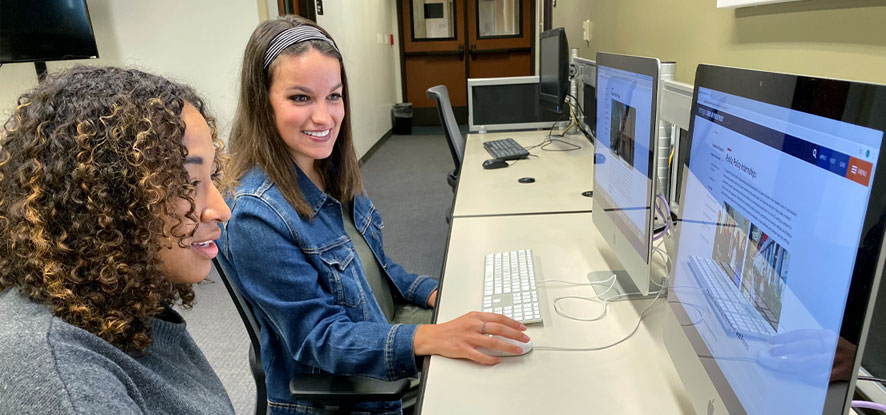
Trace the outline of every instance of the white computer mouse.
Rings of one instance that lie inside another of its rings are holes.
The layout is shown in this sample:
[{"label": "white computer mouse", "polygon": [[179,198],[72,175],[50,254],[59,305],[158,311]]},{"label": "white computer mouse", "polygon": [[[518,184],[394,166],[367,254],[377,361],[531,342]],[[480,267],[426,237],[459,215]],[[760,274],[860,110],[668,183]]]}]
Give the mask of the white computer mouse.
[{"label": "white computer mouse", "polygon": [[492,350],[484,348],[478,348],[477,350],[485,354],[492,356],[505,357],[512,356],[516,356],[525,354],[532,350],[533,346],[531,340],[525,343],[512,339],[496,335],[492,335],[491,337],[496,338],[505,342],[515,345],[519,346],[522,350],[522,352],[518,354],[515,354],[498,350]]}]

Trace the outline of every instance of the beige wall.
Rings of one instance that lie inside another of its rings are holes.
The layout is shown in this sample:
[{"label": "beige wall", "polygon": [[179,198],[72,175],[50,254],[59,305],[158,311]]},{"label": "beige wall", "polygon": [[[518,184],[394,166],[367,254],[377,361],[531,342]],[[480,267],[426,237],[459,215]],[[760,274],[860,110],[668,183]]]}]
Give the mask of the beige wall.
[{"label": "beige wall", "polygon": [[[559,0],[553,11],[553,27],[566,27],[570,49],[578,47],[580,56],[593,59],[597,51],[604,51],[658,57],[663,61],[677,61],[677,80],[693,84],[696,65],[706,63],[882,83],[886,81],[886,0],[815,0],[738,9],[716,9],[716,0]],[[589,46],[582,38],[582,23],[586,18],[592,21],[592,39]]]},{"label": "beige wall", "polygon": [[[237,103],[239,73],[243,50],[252,30],[265,15],[276,16],[276,0],[242,0],[220,3],[208,0],[153,0],[145,2],[106,0],[87,0],[101,59],[51,62],[47,64],[50,73],[76,64],[128,66],[168,76],[194,86],[207,101],[222,127],[221,135],[226,141]],[[391,128],[390,111],[392,104],[399,101],[399,67],[397,45],[392,47],[386,42],[392,32],[397,40],[396,3],[392,0],[327,0],[324,4],[324,16],[318,16],[319,23],[330,31],[343,51],[351,89],[352,103],[352,122],[357,153],[361,158]],[[35,85],[37,81],[33,63],[19,63],[0,66],[0,119],[6,120],[14,108],[15,98]],[[384,44],[378,44],[378,34],[383,34]]]},{"label": "beige wall", "polygon": [[[330,32],[342,52],[350,89],[353,136],[358,158],[366,154],[379,139],[391,129],[390,111],[394,102],[399,102],[396,92],[399,80],[394,69],[395,57],[398,52],[397,45],[392,46],[388,43],[389,35],[393,32],[396,39],[396,13],[391,14],[394,0],[324,0],[324,15],[317,16],[318,23]],[[379,35],[382,35],[383,42],[379,44]]]},{"label": "beige wall", "polygon": [[[188,84],[197,89],[218,119],[222,138],[226,139],[237,102],[237,82],[243,50],[252,31],[258,23],[258,6],[256,0],[240,0],[222,3],[209,0],[159,0],[143,1],[87,0],[100,59],[56,62],[47,63],[49,73],[76,64],[125,66],[136,68],[166,76]],[[16,97],[37,84],[33,63],[17,63],[0,66],[0,116],[5,121],[11,113]]]}]

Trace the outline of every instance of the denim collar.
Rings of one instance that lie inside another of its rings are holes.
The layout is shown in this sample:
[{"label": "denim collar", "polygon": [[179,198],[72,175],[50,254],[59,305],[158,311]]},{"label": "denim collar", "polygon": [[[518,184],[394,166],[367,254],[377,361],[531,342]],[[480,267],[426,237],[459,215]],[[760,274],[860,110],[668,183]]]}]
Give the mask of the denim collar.
[{"label": "denim collar", "polygon": [[297,182],[300,190],[305,200],[312,208],[312,216],[316,216],[319,211],[326,203],[328,199],[338,201],[319,189],[301,169],[293,161],[293,165],[297,173]]}]

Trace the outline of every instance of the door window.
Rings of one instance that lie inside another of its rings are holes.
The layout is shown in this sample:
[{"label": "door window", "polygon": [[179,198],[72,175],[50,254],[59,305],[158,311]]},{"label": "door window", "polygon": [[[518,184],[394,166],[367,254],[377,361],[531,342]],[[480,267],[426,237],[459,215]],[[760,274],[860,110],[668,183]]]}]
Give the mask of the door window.
[{"label": "door window", "polygon": [[521,13],[520,0],[477,0],[478,22],[477,21],[479,38],[490,38],[520,36],[521,25]]},{"label": "door window", "polygon": [[453,0],[412,0],[410,4],[412,11],[412,27],[413,40],[435,39],[455,39],[456,15],[455,5]]}]

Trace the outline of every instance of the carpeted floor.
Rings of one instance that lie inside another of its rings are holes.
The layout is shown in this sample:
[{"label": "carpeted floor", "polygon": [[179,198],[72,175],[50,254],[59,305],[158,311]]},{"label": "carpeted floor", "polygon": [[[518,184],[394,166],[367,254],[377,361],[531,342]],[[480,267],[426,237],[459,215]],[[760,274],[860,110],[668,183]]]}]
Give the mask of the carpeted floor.
[{"label": "carpeted floor", "polygon": [[[454,167],[441,127],[416,127],[411,136],[392,135],[363,165],[364,182],[367,193],[382,215],[385,224],[384,239],[386,254],[411,272],[438,277],[441,271],[448,229],[445,216],[452,202],[452,192],[446,181],[446,173]],[[248,365],[247,355],[249,340],[239,316],[218,276],[213,272],[207,281],[195,287],[197,301],[193,309],[182,311],[192,335],[201,348],[225,386],[238,414],[250,414],[254,413],[255,389]]]}]

